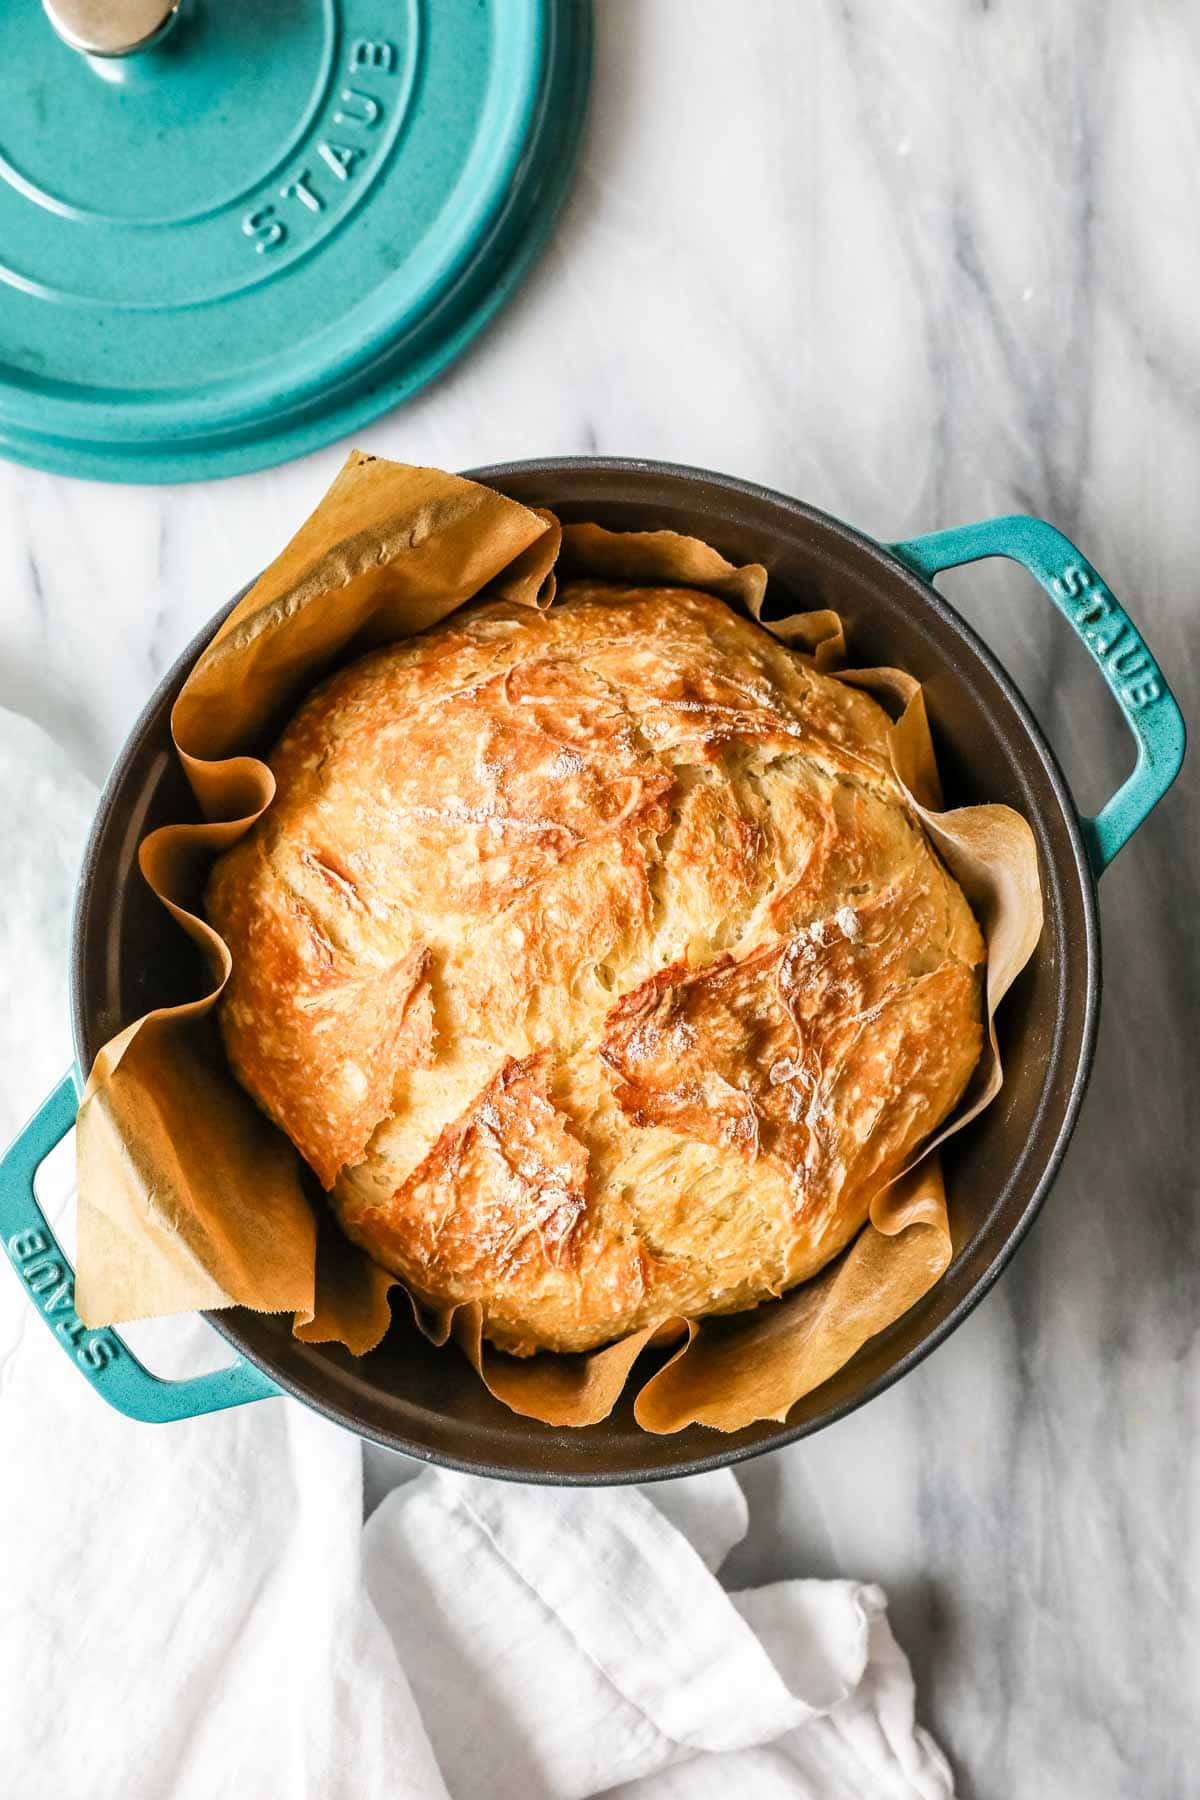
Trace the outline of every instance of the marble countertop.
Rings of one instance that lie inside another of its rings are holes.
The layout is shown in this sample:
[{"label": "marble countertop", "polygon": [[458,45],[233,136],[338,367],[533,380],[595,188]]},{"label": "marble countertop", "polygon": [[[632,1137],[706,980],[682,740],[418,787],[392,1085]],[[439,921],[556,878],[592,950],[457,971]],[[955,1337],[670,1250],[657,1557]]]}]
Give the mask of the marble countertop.
[{"label": "marble countertop", "polygon": [[[627,453],[706,465],[773,485],[890,539],[1011,509],[1039,512],[1072,535],[1134,612],[1192,718],[1199,718],[1200,214],[1200,12],[1165,0],[1030,7],[961,1],[598,0],[598,61],[585,158],[571,203],[549,249],[516,301],[448,378],[361,437],[379,453],[452,467],[558,452]],[[1188,774],[1103,882],[1106,999],[1095,1074],[1074,1145],[1040,1222],[1003,1282],[941,1351],[873,1405],[815,1438],[744,1469],[754,1528],[729,1573],[735,1582],[836,1571],[882,1582],[919,1677],[922,1713],[950,1754],[967,1800],[1166,1800],[1200,1793],[1200,1508],[1197,1184],[1191,1134],[1199,1123],[1192,1037],[1200,1011],[1195,892],[1200,862],[1200,798]],[[43,723],[99,778],[151,686],[197,627],[276,551],[334,474],[345,445],[288,467],[223,483],[158,490],[91,486],[0,464],[0,702]],[[1096,672],[1029,579],[1008,565],[957,573],[945,588],[1013,671],[1061,757],[1083,808],[1093,809],[1126,772],[1130,742]],[[402,1470],[380,1454],[369,1469],[376,1493]]]}]

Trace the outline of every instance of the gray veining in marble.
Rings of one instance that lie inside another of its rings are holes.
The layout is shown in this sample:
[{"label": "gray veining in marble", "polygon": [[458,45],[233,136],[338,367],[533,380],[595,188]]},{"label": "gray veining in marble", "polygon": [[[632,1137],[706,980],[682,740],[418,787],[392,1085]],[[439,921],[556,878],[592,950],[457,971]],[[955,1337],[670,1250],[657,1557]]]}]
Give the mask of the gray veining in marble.
[{"label": "gray veining in marble", "polygon": [[[1200,330],[1200,11],[1181,0],[841,0],[601,0],[594,110],[579,185],[552,246],[523,292],[466,360],[432,391],[364,436],[374,450],[454,467],[514,456],[593,450],[675,458],[765,481],[890,538],[1011,509],[1042,512],[1078,541],[1142,624],[1193,720],[1200,720]],[[744,1472],[754,1526],[730,1579],[839,1571],[883,1582],[920,1681],[922,1713],[948,1750],[967,1800],[1176,1800],[1200,1794],[1200,1234],[1197,1227],[1200,801],[1192,772],[1104,879],[1102,905],[1107,985],[1096,1073],[1076,1141],[1041,1222],[1004,1281],[946,1348],[862,1414]],[[332,475],[342,446],[280,471],[198,488],[123,491],[0,466],[0,700],[53,729],[82,769],[100,775],[156,677],[201,622],[274,552]],[[946,590],[1013,670],[1088,808],[1114,787],[1130,761],[1129,741],[1095,670],[1026,576],[997,565],[948,577]],[[373,1460],[375,1491],[397,1472]]]}]

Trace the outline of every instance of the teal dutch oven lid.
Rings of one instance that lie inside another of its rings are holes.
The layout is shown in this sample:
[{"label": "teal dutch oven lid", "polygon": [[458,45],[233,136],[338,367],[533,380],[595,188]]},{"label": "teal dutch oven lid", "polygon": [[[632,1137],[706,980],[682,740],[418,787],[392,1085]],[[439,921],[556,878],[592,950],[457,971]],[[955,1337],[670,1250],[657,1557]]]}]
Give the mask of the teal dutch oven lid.
[{"label": "teal dutch oven lid", "polygon": [[545,236],[566,189],[585,111],[592,21],[588,0],[176,0],[2,0],[0,7],[0,452],[23,463],[70,474],[141,483],[227,475],[279,462],[353,431],[420,388],[458,355],[513,290]]}]

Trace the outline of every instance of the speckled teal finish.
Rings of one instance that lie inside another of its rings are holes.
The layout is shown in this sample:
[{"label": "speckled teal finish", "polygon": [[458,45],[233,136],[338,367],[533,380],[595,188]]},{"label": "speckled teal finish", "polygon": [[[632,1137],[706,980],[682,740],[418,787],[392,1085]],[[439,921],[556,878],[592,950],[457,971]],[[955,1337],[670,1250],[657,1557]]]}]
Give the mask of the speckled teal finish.
[{"label": "speckled teal finish", "polygon": [[67,1075],[47,1098],[0,1163],[0,1234],[15,1272],[36,1309],[101,1397],[126,1416],[148,1423],[168,1422],[276,1395],[280,1391],[263,1373],[242,1358],[227,1368],[185,1380],[166,1380],[151,1374],[112,1329],[88,1330],[75,1312],[73,1273],[35,1197],[34,1182],[40,1164],[74,1124],[78,1101],[76,1076]]},{"label": "speckled teal finish", "polygon": [[1058,529],[1034,517],[1011,515],[947,530],[890,546],[892,553],[928,582],[942,570],[997,555],[1016,561],[1031,572],[1077,633],[1100,668],[1123,713],[1136,744],[1137,758],[1132,774],[1095,817],[1080,820],[1093,869],[1099,877],[1165,793],[1181,769],[1186,747],[1186,730],[1180,710],[1162,672],[1135,627],[1098,573]]},{"label": "speckled teal finish", "polygon": [[591,52],[590,0],[189,0],[161,46],[114,62],[85,58],[59,40],[36,0],[0,9],[0,454],[58,472],[121,481],[158,482],[228,475],[283,461],[356,430],[424,385],[456,358],[514,290],[547,235],[569,183],[585,111]]}]

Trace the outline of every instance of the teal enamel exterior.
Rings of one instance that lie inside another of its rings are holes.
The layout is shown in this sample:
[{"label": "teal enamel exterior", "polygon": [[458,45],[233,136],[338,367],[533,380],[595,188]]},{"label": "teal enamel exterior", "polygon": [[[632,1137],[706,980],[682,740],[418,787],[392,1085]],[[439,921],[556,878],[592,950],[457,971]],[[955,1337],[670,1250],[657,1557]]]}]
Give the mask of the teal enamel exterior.
[{"label": "teal enamel exterior", "polygon": [[1181,768],[1186,748],[1186,730],[1180,709],[1159,666],[1134,625],[1100,575],[1058,528],[1032,516],[1011,515],[946,530],[889,546],[893,554],[920,577],[930,582],[942,570],[996,556],[1016,561],[1031,573],[1070,623],[1100,669],[1125,718],[1137,746],[1134,771],[1096,816],[1080,819],[1094,873],[1099,877],[1173,783]]},{"label": "teal enamel exterior", "polygon": [[570,183],[586,110],[593,24],[589,0],[257,0],[253,6],[189,0],[162,45],[115,62],[86,58],[60,41],[36,0],[0,11],[0,454],[55,472],[119,481],[160,482],[236,474],[280,462],[354,432],[422,387],[458,357],[513,292],[546,239]]},{"label": "teal enamel exterior", "polygon": [[[1102,671],[1137,740],[1135,771],[1095,818],[1080,821],[1094,874],[1099,875],[1166,792],[1183,762],[1186,737],[1182,716],[1158,664],[1103,580],[1063,534],[1040,520],[1016,515],[956,528],[885,547],[905,568],[930,584],[940,571],[991,556],[1006,556],[1029,569],[1076,629]],[[226,1369],[184,1381],[165,1381],[148,1372],[113,1330],[88,1331],[74,1310],[72,1272],[35,1198],[34,1181],[39,1165],[74,1124],[79,1078],[67,1075],[0,1161],[0,1232],[16,1275],[62,1345],[104,1400],[134,1419],[161,1423],[276,1395],[284,1391],[244,1358]]]},{"label": "teal enamel exterior", "polygon": [[40,1164],[74,1125],[78,1099],[76,1076],[68,1074],[58,1084],[0,1162],[0,1234],[14,1271],[40,1315],[97,1393],[118,1411],[140,1422],[161,1423],[208,1413],[279,1394],[277,1386],[252,1364],[241,1358],[229,1367],[184,1380],[166,1380],[151,1374],[112,1328],[88,1329],[75,1311],[73,1273],[35,1196],[34,1181]]}]

